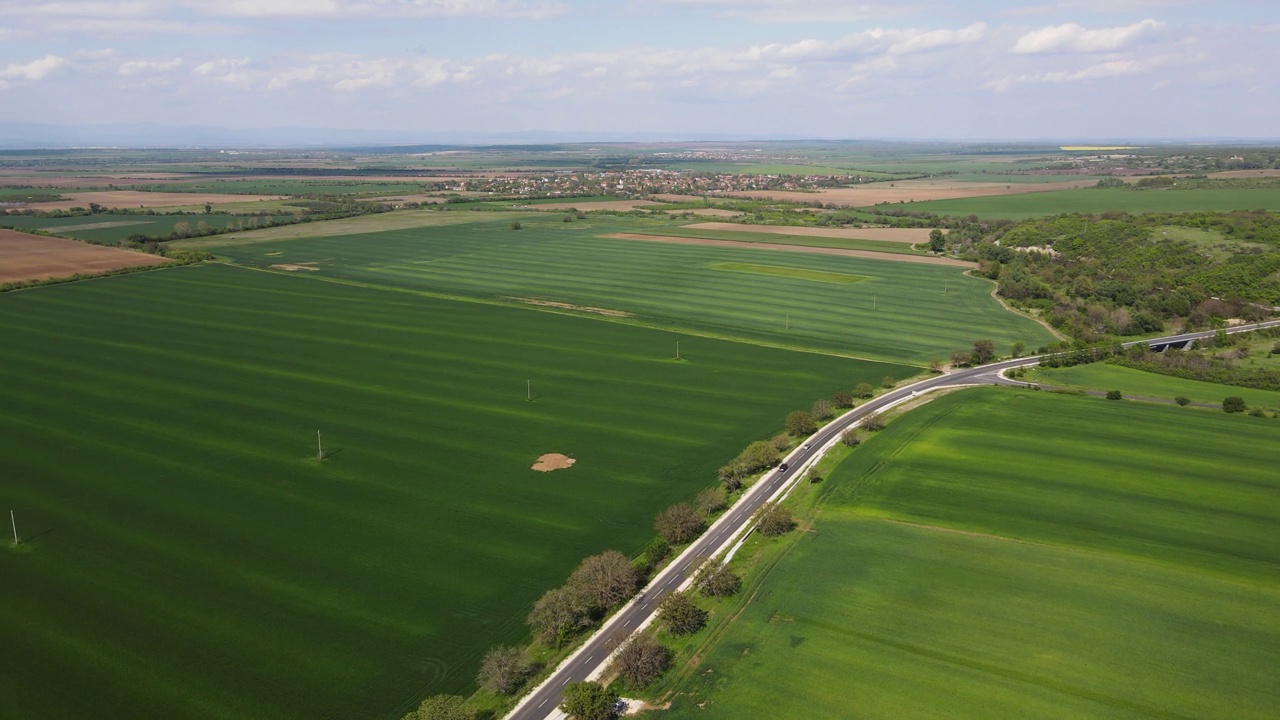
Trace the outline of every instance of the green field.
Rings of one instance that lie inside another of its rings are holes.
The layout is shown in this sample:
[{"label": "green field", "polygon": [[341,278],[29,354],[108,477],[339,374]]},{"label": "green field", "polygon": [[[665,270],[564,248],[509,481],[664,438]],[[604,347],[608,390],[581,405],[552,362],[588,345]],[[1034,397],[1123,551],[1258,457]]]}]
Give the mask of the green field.
[{"label": "green field", "polygon": [[[650,517],[715,481],[715,469],[750,441],[777,433],[785,413],[859,382],[912,375],[910,368],[738,344],[532,310],[435,299],[224,266],[205,265],[5,294],[0,303],[0,506],[14,510],[26,543],[17,551],[0,546],[0,692],[7,717],[396,718],[430,692],[467,690],[485,648],[526,638],[522,617],[539,593],[560,583],[581,557],[612,547],[634,554],[651,538]],[[545,452],[563,452],[578,460],[570,469],[542,475],[529,466]],[[330,457],[315,461],[317,428]]]},{"label": "green field", "polygon": [[[64,236],[101,244],[117,244],[132,235],[165,236],[172,232],[178,223],[186,223],[193,229],[203,222],[220,229],[239,224],[254,222],[254,218],[220,214],[162,215],[128,214],[113,214],[104,213],[89,216],[57,217],[0,216],[0,226],[22,229],[38,229]],[[297,220],[297,215],[283,214],[256,218],[256,222],[292,223]]]},{"label": "green field", "polygon": [[1244,398],[1248,407],[1263,407],[1280,410],[1280,392],[1230,386],[1175,377],[1104,363],[1093,363],[1063,368],[1035,368],[1025,377],[1029,381],[1067,388],[1104,391],[1120,390],[1124,396],[1139,396],[1169,399],[1183,396],[1200,403],[1221,403],[1226,396],[1238,396]]},{"label": "green field", "polygon": [[[632,313],[629,322],[882,360],[926,363],[987,336],[1003,349],[1019,339],[1034,348],[1054,339],[1040,324],[1005,310],[990,296],[990,282],[962,275],[962,269],[794,252],[685,245],[600,237],[608,233],[678,231],[674,224],[602,215],[567,223],[555,218],[522,216],[523,230],[511,230],[512,216],[483,213],[419,211],[438,218],[471,220],[462,224],[357,235],[249,243],[254,234],[236,235],[235,246],[220,248],[209,242],[205,248],[247,265],[315,262],[320,276],[511,302],[529,298]],[[725,261],[867,277],[863,282],[842,285],[778,276],[746,278],[714,268]],[[264,231],[264,236],[277,238],[292,228]]]},{"label": "green field", "polygon": [[930,201],[874,206],[880,209],[930,213],[949,216],[966,216],[971,214],[986,218],[1017,219],[1069,213],[1127,212],[1132,213],[1154,212],[1177,213],[1181,212],[1249,210],[1261,209],[1275,211],[1280,210],[1280,188],[1181,189],[1177,188],[1154,190],[1081,188],[1074,190],[1063,190],[988,197]]},{"label": "green field", "polygon": [[987,389],[954,393],[899,418],[851,454],[824,483],[825,501],[814,525],[766,575],[751,601],[672,692],[672,718],[743,718],[768,708],[770,718],[1230,718],[1273,718],[1280,706],[1274,680],[1280,657],[1280,554],[1273,536],[1280,517],[1280,480],[1273,455],[1280,428],[1273,420],[1022,391]]},{"label": "green field", "polygon": [[914,255],[926,255],[927,251],[915,249],[910,243],[852,238],[826,237],[811,235],[792,235],[753,231],[751,225],[743,225],[743,231],[729,230],[713,230],[684,226],[662,232],[685,237],[730,240],[741,242],[762,243],[858,250]]}]

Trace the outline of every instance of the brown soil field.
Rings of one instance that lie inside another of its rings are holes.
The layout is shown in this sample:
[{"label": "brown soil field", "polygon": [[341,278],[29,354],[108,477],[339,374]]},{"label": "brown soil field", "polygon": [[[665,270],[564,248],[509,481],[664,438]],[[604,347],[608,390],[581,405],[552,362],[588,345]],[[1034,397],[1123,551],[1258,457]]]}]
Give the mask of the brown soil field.
[{"label": "brown soil field", "polygon": [[1211,178],[1237,178],[1260,177],[1275,177],[1280,176],[1280,169],[1255,169],[1251,170],[1241,170],[1220,172],[1210,175]]},{"label": "brown soil field", "polygon": [[752,242],[671,236],[646,235],[626,233],[615,233],[602,236],[609,238],[662,242],[682,244],[745,248],[844,256],[900,262],[907,262],[969,268],[974,268],[977,264],[943,257],[909,255],[879,252]]},{"label": "brown soil field", "polygon": [[630,210],[640,207],[650,207],[662,204],[646,200],[620,200],[616,201],[575,202],[565,202],[518,206],[526,210],[556,210],[575,209],[584,211],[595,210],[606,210],[623,211]]},{"label": "brown soil field", "polygon": [[124,268],[168,264],[169,260],[155,255],[103,246],[98,246],[62,238],[40,236],[0,229],[0,282],[28,281],[71,276],[77,274],[94,274]]},{"label": "brown soil field", "polygon": [[799,236],[822,237],[898,242],[910,244],[928,242],[931,229],[925,228],[866,228],[862,229],[783,226],[746,225],[734,223],[706,222],[684,226],[693,229],[699,229],[733,231]]},{"label": "brown soil field", "polygon": [[530,468],[536,471],[543,472],[548,472],[560,469],[565,469],[570,467],[576,463],[575,459],[559,453],[549,453],[541,455],[535,464]]},{"label": "brown soil field", "polygon": [[446,202],[446,198],[442,198],[435,194],[411,194],[395,196],[387,196],[368,198],[361,198],[361,201],[366,202],[401,203],[405,202],[428,203],[436,204]]},{"label": "brown soil field", "polygon": [[686,213],[702,216],[719,217],[738,217],[743,215],[744,213],[736,211],[716,208],[699,208],[697,209],[669,210],[668,212],[675,215],[680,215]]},{"label": "brown soil field", "polygon": [[862,207],[887,203],[994,196],[1079,188],[1093,186],[1097,181],[1087,180],[1041,183],[992,183],[937,180],[910,180],[891,183],[874,183],[853,188],[826,189],[813,192],[781,191],[738,191],[723,194],[732,197],[744,197],[805,202],[819,202],[852,207]]},{"label": "brown soil field", "polygon": [[656,194],[651,197],[657,198],[656,199],[669,202],[680,203],[702,200],[702,196],[692,195],[686,195],[665,193],[663,194]]},{"label": "brown soil field", "polygon": [[283,199],[288,196],[245,195],[202,193],[173,193],[119,190],[115,191],[88,192],[68,194],[69,200],[47,203],[30,204],[30,208],[43,210],[60,209],[64,210],[74,207],[88,207],[89,203],[94,202],[108,208],[158,207],[171,207],[209,203],[237,203]]}]

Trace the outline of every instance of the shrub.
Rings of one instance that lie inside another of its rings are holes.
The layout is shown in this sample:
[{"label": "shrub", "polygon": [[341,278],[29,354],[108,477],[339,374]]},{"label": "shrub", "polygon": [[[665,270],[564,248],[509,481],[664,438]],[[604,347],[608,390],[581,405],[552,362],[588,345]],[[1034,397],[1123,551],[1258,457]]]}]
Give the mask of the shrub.
[{"label": "shrub", "polygon": [[1106,394],[1106,399],[1111,400],[1121,400],[1123,396],[1120,390],[1109,390]]},{"label": "shrub", "polygon": [[670,667],[672,652],[649,635],[641,633],[634,636],[623,645],[612,664],[612,670],[620,676],[624,684],[631,689],[638,689],[646,687],[658,679]]},{"label": "shrub", "polygon": [[696,537],[705,527],[703,519],[691,505],[681,503],[669,507],[663,511],[655,518],[654,529],[663,539],[674,545],[686,543]]},{"label": "shrub", "polygon": [[699,510],[705,514],[712,515],[724,509],[727,501],[725,491],[719,487],[703,490],[697,497],[697,505]]},{"label": "shrub", "polygon": [[810,411],[813,417],[817,420],[826,420],[832,417],[834,409],[832,402],[826,399],[819,399],[813,403]]},{"label": "shrub", "polygon": [[560,709],[574,720],[611,720],[617,717],[617,708],[619,697],[604,686],[595,682],[573,682],[564,687]]},{"label": "shrub", "polygon": [[1231,396],[1223,399],[1222,406],[1224,412],[1231,413],[1239,413],[1245,411],[1247,407],[1243,398],[1236,396]]},{"label": "shrub", "polygon": [[854,395],[859,398],[871,398],[874,394],[874,390],[869,383],[864,382],[858,384],[855,388],[853,392]]},{"label": "shrub", "polygon": [[527,675],[529,669],[524,660],[523,649],[513,646],[499,646],[491,649],[486,653],[476,679],[477,685],[501,694],[508,694],[515,690]]},{"label": "shrub", "polygon": [[671,550],[670,543],[659,537],[655,537],[648,543],[638,559],[643,569],[650,570],[662,562],[669,554]]},{"label": "shrub", "polygon": [[1174,401],[1177,405],[1185,407],[1191,403],[1191,399],[1185,396],[1178,396],[1174,398]]},{"label": "shrub", "polygon": [[721,597],[730,596],[737,593],[741,586],[741,578],[727,566],[716,560],[708,560],[697,572],[694,579],[694,585],[702,595],[710,597]]},{"label": "shrub", "polygon": [[856,428],[850,428],[843,433],[841,437],[841,442],[846,446],[851,448],[856,447],[860,444],[861,440]]},{"label": "shrub", "polygon": [[893,377],[887,375],[882,378],[881,384],[883,388],[887,389],[891,388],[895,385],[895,381]]},{"label": "shrub", "polygon": [[766,536],[778,536],[788,532],[796,527],[796,522],[791,512],[785,508],[775,503],[767,503],[758,510],[756,514],[759,531]]},{"label": "shrub", "polygon": [[1247,413],[1251,416],[1263,418],[1268,417],[1266,412],[1261,408],[1254,408]]},{"label": "shrub", "polygon": [[535,604],[527,619],[527,623],[538,641],[559,648],[567,638],[590,623],[589,599],[567,588],[556,588],[546,592]]},{"label": "shrub", "polygon": [[476,713],[466,706],[466,699],[460,696],[440,694],[431,696],[423,700],[417,709],[405,715],[402,720],[474,720]]},{"label": "shrub", "polygon": [[787,432],[792,435],[801,437],[806,436],[814,432],[817,428],[815,417],[811,413],[800,410],[789,413],[785,419],[784,426]]},{"label": "shrub", "polygon": [[675,635],[683,635],[695,633],[704,627],[707,619],[707,612],[699,607],[690,595],[686,592],[674,592],[667,595],[661,602],[658,613],[658,620],[668,631]]},{"label": "shrub", "polygon": [[840,409],[847,409],[853,407],[854,402],[852,394],[846,391],[841,390],[836,392],[833,396],[832,400],[835,406]]},{"label": "shrub", "polygon": [[791,445],[791,439],[789,435],[785,433],[781,433],[771,438],[770,442],[777,452],[782,452],[788,449]]},{"label": "shrub", "polygon": [[879,413],[871,413],[864,417],[860,426],[869,431],[878,431],[883,429],[886,425],[885,421]]},{"label": "shrub", "polygon": [[511,229],[514,230],[521,230],[523,225],[519,222],[513,222],[511,225]]},{"label": "shrub", "polygon": [[970,365],[972,360],[972,357],[970,353],[966,351],[957,351],[952,353],[951,358],[951,365],[957,367],[962,367]]}]

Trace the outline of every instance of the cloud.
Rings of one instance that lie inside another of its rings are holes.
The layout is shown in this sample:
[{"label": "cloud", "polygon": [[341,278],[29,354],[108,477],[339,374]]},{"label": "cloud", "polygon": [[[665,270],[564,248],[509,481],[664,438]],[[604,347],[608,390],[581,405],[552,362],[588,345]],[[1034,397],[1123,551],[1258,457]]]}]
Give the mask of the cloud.
[{"label": "cloud", "polygon": [[1090,30],[1073,23],[1047,27],[1027,33],[1020,37],[1012,49],[1013,54],[1033,54],[1055,52],[1096,52],[1121,50],[1135,40],[1148,35],[1165,24],[1150,18],[1138,23],[1126,26]]},{"label": "cloud", "polygon": [[777,0],[661,0],[662,4],[688,9],[705,9],[715,11],[717,15],[726,18],[743,19],[759,23],[776,24],[810,22],[851,22],[912,13],[912,6],[902,3],[880,2],[849,2],[842,0],[791,0],[784,2]]},{"label": "cloud", "polygon": [[68,64],[68,60],[62,57],[50,54],[43,58],[31,61],[25,64],[11,64],[0,69],[0,80],[37,81],[43,79]]},{"label": "cloud", "polygon": [[540,20],[559,16],[568,12],[568,6],[555,0],[232,0],[220,3],[190,3],[201,12],[212,15],[251,18],[286,17],[332,18],[351,17],[427,18],[472,16]]},{"label": "cloud", "polygon": [[1180,62],[1199,62],[1203,56],[1158,55],[1146,58],[1113,60],[1092,64],[1081,69],[1072,71],[1055,71],[1025,74],[1007,77],[984,84],[982,88],[998,92],[1007,92],[1015,85],[1041,83],[1067,83],[1102,78],[1146,73],[1156,69]]},{"label": "cloud", "polygon": [[181,57],[165,61],[151,60],[138,60],[123,62],[118,69],[119,75],[130,76],[144,74],[155,74],[168,72],[178,68],[184,63]]}]

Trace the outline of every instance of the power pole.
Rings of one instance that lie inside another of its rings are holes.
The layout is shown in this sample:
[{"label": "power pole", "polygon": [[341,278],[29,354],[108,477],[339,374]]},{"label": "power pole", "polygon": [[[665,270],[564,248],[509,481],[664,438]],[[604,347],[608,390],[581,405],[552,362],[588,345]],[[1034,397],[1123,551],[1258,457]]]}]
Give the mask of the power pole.
[{"label": "power pole", "polygon": [[317,460],[319,461],[323,461],[323,453],[321,441],[321,431],[317,429],[317,447],[318,445]]},{"label": "power pole", "polygon": [[789,313],[787,313],[786,316],[785,324],[785,328],[788,332],[789,330]]},{"label": "power pole", "polygon": [[877,299],[875,295],[873,295],[873,311],[876,310],[877,306]]},{"label": "power pole", "polygon": [[527,380],[527,401],[531,401],[531,380]]},{"label": "power pole", "polygon": [[680,359],[679,342],[680,341],[676,341],[676,354],[675,359],[678,360]]},{"label": "power pole", "polygon": [[14,517],[14,512],[15,511],[11,510],[11,522],[13,529],[14,540],[14,544],[16,545],[20,544],[18,533],[16,527],[16,521]]}]

